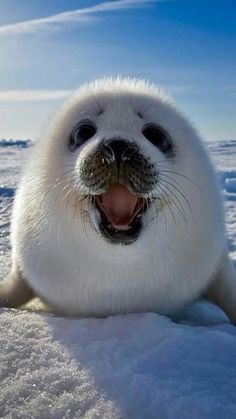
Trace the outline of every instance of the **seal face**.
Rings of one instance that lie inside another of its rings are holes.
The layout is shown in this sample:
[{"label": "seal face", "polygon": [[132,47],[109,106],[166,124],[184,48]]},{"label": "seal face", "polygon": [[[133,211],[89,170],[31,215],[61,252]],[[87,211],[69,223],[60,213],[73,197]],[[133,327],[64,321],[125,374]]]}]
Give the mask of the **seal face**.
[{"label": "seal face", "polygon": [[[136,144],[126,140],[120,139],[111,139],[100,144],[95,152],[85,160],[81,168],[81,180],[90,191],[93,197],[92,203],[98,211],[100,216],[99,225],[99,230],[102,236],[113,243],[118,243],[129,244],[138,238],[142,228],[142,216],[148,207],[150,200],[146,197],[152,190],[157,180],[158,175],[153,166],[142,154]],[[91,181],[91,174],[93,170],[97,171],[96,178],[96,182]]]},{"label": "seal face", "polygon": [[[138,239],[143,227],[143,216],[147,209],[157,198],[155,192],[155,188],[158,181],[158,171],[149,156],[145,156],[140,148],[134,140],[126,139],[118,137],[102,139],[96,148],[89,152],[80,167],[79,173],[81,184],[85,186],[89,193],[88,197],[92,197],[91,202],[91,210],[97,210],[99,217],[95,217],[95,221],[97,229],[104,238],[114,244],[130,244]],[[148,141],[169,158],[174,156],[174,145],[168,133],[162,128],[152,123],[144,125],[140,134]],[[79,123],[77,127],[72,131],[69,142],[69,149],[74,153],[89,140],[93,138],[95,134],[99,135],[99,130],[92,121],[85,120]]]},{"label": "seal face", "polygon": [[[199,295],[206,287],[216,271],[226,246],[223,210],[218,186],[211,163],[198,135],[186,119],[158,89],[141,81],[125,79],[105,79],[85,86],[78,91],[61,110],[45,134],[35,145],[34,153],[17,192],[13,211],[12,234],[13,279],[17,270],[18,289],[22,279],[33,291],[59,310],[83,316],[101,316],[118,313],[152,311],[167,314],[181,307]],[[11,286],[3,291],[8,302]]]}]

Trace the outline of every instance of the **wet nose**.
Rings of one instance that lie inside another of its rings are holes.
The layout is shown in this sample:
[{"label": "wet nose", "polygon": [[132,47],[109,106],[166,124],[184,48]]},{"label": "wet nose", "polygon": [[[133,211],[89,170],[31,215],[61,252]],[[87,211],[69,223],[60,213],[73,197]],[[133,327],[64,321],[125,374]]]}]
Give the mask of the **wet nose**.
[{"label": "wet nose", "polygon": [[123,161],[127,160],[128,159],[130,154],[134,152],[135,148],[133,144],[130,142],[126,140],[120,139],[113,139],[106,142],[105,145],[110,151],[113,155],[114,159],[116,160],[117,164],[119,164]]}]

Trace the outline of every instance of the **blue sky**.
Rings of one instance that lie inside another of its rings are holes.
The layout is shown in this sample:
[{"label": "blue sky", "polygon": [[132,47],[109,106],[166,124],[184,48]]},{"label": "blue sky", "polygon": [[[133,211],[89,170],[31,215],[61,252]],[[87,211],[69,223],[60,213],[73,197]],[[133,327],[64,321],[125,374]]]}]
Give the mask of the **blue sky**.
[{"label": "blue sky", "polygon": [[38,0],[0,0],[0,137],[37,137],[55,111],[72,90],[87,81],[106,75],[117,75],[143,77],[167,89],[182,109],[195,124],[203,137],[209,140],[232,139],[236,137],[236,0],[220,0],[177,0],[173,1],[141,0],[93,1],[57,0],[49,2]]}]

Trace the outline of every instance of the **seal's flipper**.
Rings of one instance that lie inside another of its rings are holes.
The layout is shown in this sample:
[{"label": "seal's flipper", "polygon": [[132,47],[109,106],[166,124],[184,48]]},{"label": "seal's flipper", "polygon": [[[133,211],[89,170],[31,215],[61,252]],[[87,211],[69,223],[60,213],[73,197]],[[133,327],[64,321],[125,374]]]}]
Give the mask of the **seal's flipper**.
[{"label": "seal's flipper", "polygon": [[221,262],[217,272],[210,286],[204,296],[223,309],[233,324],[236,325],[236,275],[234,267],[232,262],[229,257],[227,253],[225,253],[221,260]]},{"label": "seal's flipper", "polygon": [[8,275],[3,282],[0,282],[0,307],[19,307],[31,300],[35,296],[32,290],[25,281],[22,275],[18,269],[13,271],[11,271]]}]

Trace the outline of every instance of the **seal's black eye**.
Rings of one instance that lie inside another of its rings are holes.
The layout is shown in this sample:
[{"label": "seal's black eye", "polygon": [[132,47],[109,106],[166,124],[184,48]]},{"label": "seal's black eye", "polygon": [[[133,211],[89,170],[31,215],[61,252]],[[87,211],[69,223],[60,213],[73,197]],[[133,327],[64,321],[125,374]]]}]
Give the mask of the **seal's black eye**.
[{"label": "seal's black eye", "polygon": [[94,136],[96,132],[96,128],[89,120],[88,122],[84,122],[75,128],[71,135],[69,145],[72,152]]},{"label": "seal's black eye", "polygon": [[160,127],[153,124],[149,124],[145,126],[144,127],[142,132],[146,139],[147,139],[164,153],[170,153],[172,150],[172,144],[169,135],[161,128]]}]

